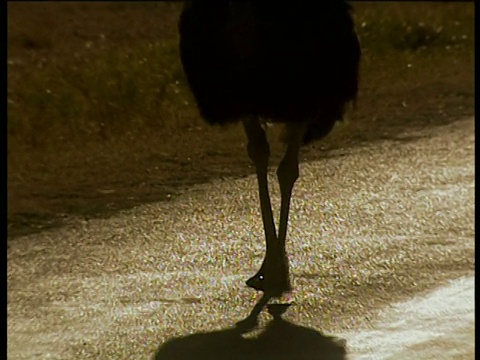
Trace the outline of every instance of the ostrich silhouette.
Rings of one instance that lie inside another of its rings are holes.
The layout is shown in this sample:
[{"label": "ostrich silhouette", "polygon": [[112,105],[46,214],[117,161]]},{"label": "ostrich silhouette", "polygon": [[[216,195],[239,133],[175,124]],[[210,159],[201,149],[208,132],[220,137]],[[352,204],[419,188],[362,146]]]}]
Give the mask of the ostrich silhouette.
[{"label": "ostrich silhouette", "polygon": [[[360,47],[354,28],[350,5],[341,0],[309,1],[262,0],[254,1],[197,0],[187,3],[183,9],[179,23],[181,61],[190,87],[202,117],[210,124],[224,124],[241,121],[248,139],[247,152],[255,167],[258,182],[261,211],[266,241],[265,257],[259,271],[246,281],[246,285],[262,292],[270,297],[278,297],[291,290],[288,259],[285,248],[290,202],[293,187],[299,175],[298,157],[301,146],[322,138],[330,132],[336,121],[342,120],[347,104],[355,101],[358,89],[358,73],[360,57]],[[272,123],[285,124],[285,154],[276,170],[281,193],[281,204],[278,235],[273,218],[267,178],[270,150],[264,127],[265,119]]]}]

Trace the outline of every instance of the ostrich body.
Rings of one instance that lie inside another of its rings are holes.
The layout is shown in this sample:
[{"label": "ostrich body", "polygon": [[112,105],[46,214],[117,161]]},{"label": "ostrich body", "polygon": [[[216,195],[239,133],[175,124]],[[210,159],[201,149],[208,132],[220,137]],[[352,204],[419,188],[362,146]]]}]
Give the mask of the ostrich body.
[{"label": "ostrich body", "polygon": [[[342,120],[346,104],[355,100],[357,93],[358,73],[360,49],[348,3],[340,0],[289,2],[280,0],[240,1],[198,0],[186,4],[181,15],[179,26],[181,59],[187,79],[203,118],[210,124],[225,124],[241,120],[248,140],[247,152],[255,167],[258,181],[262,217],[266,241],[266,254],[260,269],[254,276],[247,280],[247,285],[270,296],[279,296],[291,290],[288,261],[285,248],[290,200],[294,184],[299,175],[298,156],[301,146],[329,134],[336,121]],[[268,164],[270,149],[261,119],[286,124],[285,138],[286,150],[277,170],[281,194],[281,204],[278,234],[273,219],[267,179]]]}]

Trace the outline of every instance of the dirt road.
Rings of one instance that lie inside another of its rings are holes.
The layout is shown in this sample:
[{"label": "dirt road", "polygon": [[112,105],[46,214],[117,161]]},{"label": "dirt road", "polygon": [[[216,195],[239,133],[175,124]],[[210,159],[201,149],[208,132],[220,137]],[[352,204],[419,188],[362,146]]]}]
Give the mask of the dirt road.
[{"label": "dirt road", "polygon": [[[288,242],[294,291],[293,303],[281,320],[262,312],[259,330],[243,334],[233,325],[247,316],[255,301],[251,290],[244,287],[244,280],[255,272],[260,265],[264,249],[262,229],[254,177],[233,181],[221,181],[192,189],[174,201],[138,207],[112,218],[79,222],[71,226],[15,239],[8,249],[8,359],[146,359],[156,355],[156,359],[289,359],[398,358],[398,348],[407,349],[409,358],[426,359],[453,358],[428,339],[419,345],[407,340],[433,318],[439,319],[433,335],[448,347],[450,338],[460,339],[465,349],[460,358],[470,358],[473,338],[473,306],[462,307],[461,316],[446,316],[444,310],[456,293],[470,305],[472,300],[471,281],[474,271],[474,118],[467,118],[445,126],[401,135],[397,141],[389,140],[355,149],[339,150],[330,159],[301,165],[301,177],[294,190]],[[435,296],[435,289],[456,279],[460,282],[443,289],[443,295]],[[278,209],[278,188],[273,187],[274,205]],[[426,316],[422,309],[432,309]]]}]

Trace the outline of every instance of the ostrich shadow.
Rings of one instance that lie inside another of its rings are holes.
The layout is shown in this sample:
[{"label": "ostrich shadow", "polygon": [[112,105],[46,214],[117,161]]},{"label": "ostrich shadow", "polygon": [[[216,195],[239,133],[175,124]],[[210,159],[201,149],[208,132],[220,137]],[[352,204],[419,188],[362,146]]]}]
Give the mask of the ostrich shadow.
[{"label": "ostrich shadow", "polygon": [[281,316],[288,306],[283,304],[269,305],[268,309],[273,318],[258,336],[253,338],[244,338],[243,334],[247,333],[255,328],[258,315],[268,300],[264,297],[257,303],[249,316],[232,327],[216,331],[193,334],[169,340],[158,348],[154,356],[154,360],[184,360],[188,359],[209,360],[238,360],[242,359],[255,360],[281,359],[318,360],[346,360],[346,341],[332,336],[327,336],[314,329],[297,325],[285,320]]}]

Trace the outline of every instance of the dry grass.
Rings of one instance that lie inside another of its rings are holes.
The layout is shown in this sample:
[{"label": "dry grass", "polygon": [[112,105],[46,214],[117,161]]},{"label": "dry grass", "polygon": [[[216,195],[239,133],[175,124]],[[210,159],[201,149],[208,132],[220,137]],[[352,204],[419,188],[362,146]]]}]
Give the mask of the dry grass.
[{"label": "dry grass", "polygon": [[[200,119],[183,77],[177,50],[177,21],[181,3],[73,3],[69,2],[27,3],[10,3],[8,7],[8,164],[9,228],[12,236],[59,223],[72,216],[98,216],[148,201],[167,199],[185,186],[220,176],[241,176],[252,172],[244,149],[243,136],[240,127],[208,128]],[[403,127],[441,124],[474,112],[474,3],[365,3],[353,4],[363,51],[360,94],[353,120],[335,132],[324,142],[305,149],[304,160],[318,159],[325,154],[322,150],[393,136]]]}]

